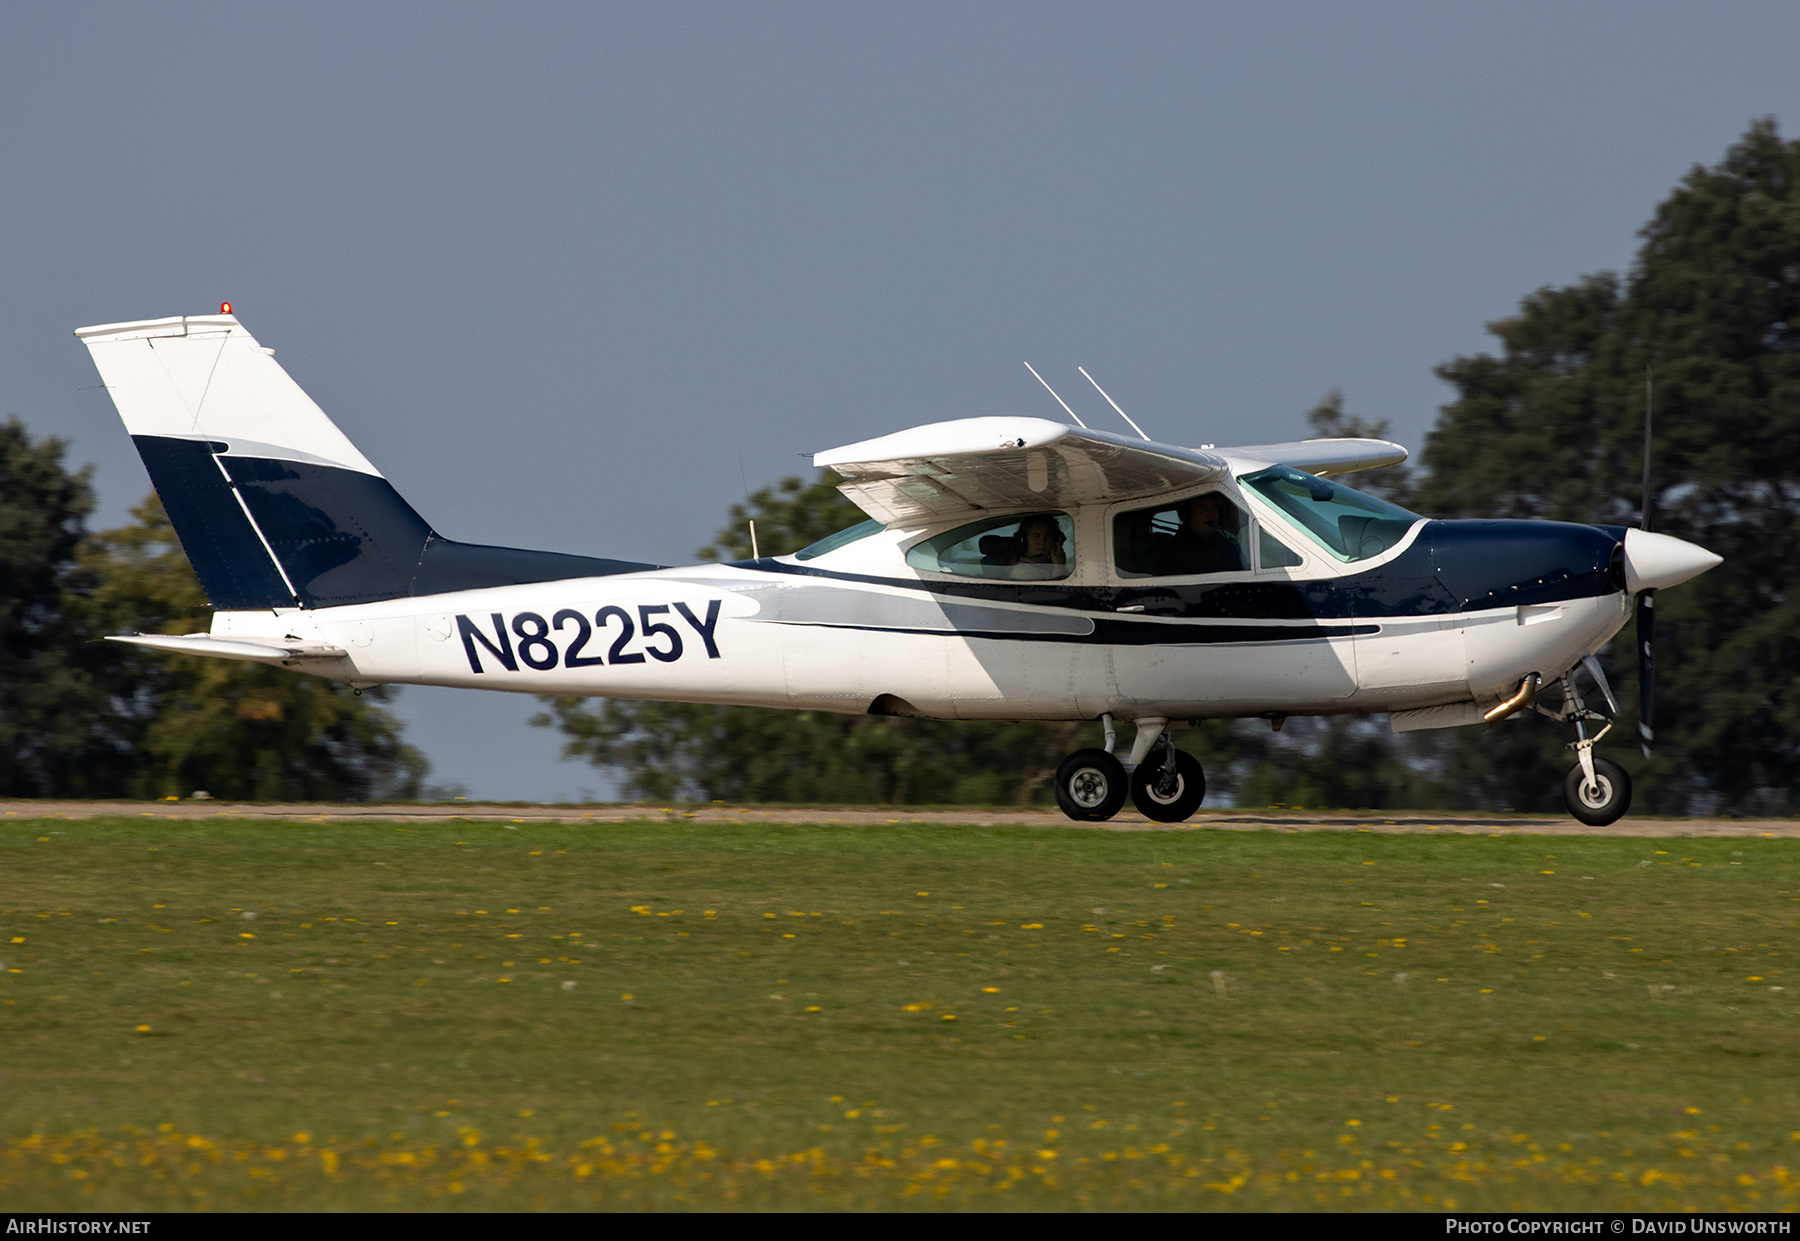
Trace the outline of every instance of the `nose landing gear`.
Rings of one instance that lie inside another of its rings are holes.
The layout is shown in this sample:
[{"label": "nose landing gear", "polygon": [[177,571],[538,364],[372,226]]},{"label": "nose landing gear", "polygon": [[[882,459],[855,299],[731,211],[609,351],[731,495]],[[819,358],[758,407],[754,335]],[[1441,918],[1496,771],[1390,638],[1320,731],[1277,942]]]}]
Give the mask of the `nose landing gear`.
[{"label": "nose landing gear", "polygon": [[[1589,826],[1607,826],[1622,817],[1630,807],[1632,791],[1629,775],[1619,764],[1593,754],[1595,745],[1610,730],[1619,709],[1597,661],[1590,654],[1560,679],[1563,696],[1562,710],[1553,713],[1534,703],[1534,709],[1551,718],[1574,723],[1578,739],[1567,746],[1576,753],[1577,763],[1566,775],[1563,784],[1564,803],[1572,817]],[[1587,707],[1576,684],[1576,673],[1583,669],[1587,670],[1612,714],[1602,714]],[[1591,721],[1604,724],[1591,738],[1586,728]]]},{"label": "nose landing gear", "polygon": [[1583,755],[1587,762],[1574,767],[1566,775],[1563,784],[1564,801],[1571,815],[1584,824],[1604,827],[1620,818],[1630,806],[1631,786],[1628,774],[1617,764],[1607,759],[1593,757],[1590,752]]},{"label": "nose landing gear", "polygon": [[[1083,749],[1065,759],[1055,775],[1055,792],[1059,808],[1076,821],[1105,821],[1119,813],[1128,792],[1137,808],[1151,821],[1174,822],[1185,820],[1200,806],[1205,794],[1205,777],[1199,760],[1175,747],[1165,719],[1152,717],[1137,721],[1138,731],[1128,763],[1123,763],[1111,753],[1116,737],[1112,716],[1103,716],[1106,749]],[[1152,761],[1145,761],[1160,740],[1162,753]]]}]

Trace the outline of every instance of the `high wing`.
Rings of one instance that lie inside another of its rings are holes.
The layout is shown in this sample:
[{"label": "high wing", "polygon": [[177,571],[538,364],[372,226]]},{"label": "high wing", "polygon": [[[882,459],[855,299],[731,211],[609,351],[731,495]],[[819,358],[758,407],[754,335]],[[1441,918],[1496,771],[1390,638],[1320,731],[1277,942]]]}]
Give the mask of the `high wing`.
[{"label": "high wing", "polygon": [[1361,438],[1327,438],[1275,444],[1226,448],[1218,451],[1233,460],[1287,466],[1325,477],[1401,463],[1408,458],[1408,449],[1389,441]]},{"label": "high wing", "polygon": [[1148,496],[1220,479],[1229,474],[1229,463],[1219,455],[1034,418],[980,417],[930,424],[815,454],[815,466],[832,468],[846,480],[838,489],[873,517],[886,523],[930,521],[978,510],[1032,506],[1063,507]]},{"label": "high wing", "polygon": [[1220,480],[1241,464],[1287,465],[1321,475],[1341,474],[1406,460],[1405,447],[1374,439],[1329,439],[1225,449],[1195,450],[1036,418],[980,417],[929,424],[815,454],[814,465],[833,469],[845,480],[838,489],[874,518],[886,523],[933,521],[981,510],[1036,506],[1061,507],[1144,498]]}]

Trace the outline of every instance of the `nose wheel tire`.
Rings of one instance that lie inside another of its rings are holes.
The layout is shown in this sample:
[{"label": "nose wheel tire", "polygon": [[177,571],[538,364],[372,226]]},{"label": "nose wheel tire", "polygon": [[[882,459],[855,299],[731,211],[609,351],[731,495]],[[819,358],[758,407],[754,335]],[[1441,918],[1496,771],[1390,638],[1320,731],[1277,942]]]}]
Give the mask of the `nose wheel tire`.
[{"label": "nose wheel tire", "polygon": [[1132,799],[1138,810],[1155,822],[1179,822],[1188,818],[1198,809],[1205,795],[1205,779],[1200,762],[1185,751],[1175,751],[1176,769],[1171,773],[1166,770],[1163,756],[1157,755],[1139,766],[1132,775],[1130,785]]},{"label": "nose wheel tire", "polygon": [[1127,776],[1122,763],[1110,753],[1099,749],[1083,749],[1071,755],[1059,766],[1055,778],[1055,795],[1059,807],[1069,818],[1079,821],[1104,821],[1114,817],[1123,806],[1128,790]]},{"label": "nose wheel tire", "polygon": [[1569,813],[1580,822],[1592,826],[1605,826],[1618,820],[1629,808],[1632,790],[1629,776],[1618,764],[1597,756],[1594,760],[1595,779],[1590,785],[1580,765],[1575,766],[1565,777],[1563,788],[1564,801]]}]

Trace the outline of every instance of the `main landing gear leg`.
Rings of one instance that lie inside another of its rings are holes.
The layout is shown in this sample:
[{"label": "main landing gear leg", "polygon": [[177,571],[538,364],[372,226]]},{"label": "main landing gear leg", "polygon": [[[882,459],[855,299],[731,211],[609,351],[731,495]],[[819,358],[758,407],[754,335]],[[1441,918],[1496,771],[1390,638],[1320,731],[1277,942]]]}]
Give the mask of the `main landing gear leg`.
[{"label": "main landing gear leg", "polygon": [[[1594,746],[1611,729],[1618,707],[1597,661],[1589,655],[1560,679],[1563,695],[1562,711],[1553,713],[1537,705],[1534,709],[1549,717],[1574,724],[1578,738],[1567,747],[1575,752],[1577,763],[1566,775],[1562,786],[1565,805],[1575,819],[1590,826],[1605,826],[1618,820],[1629,808],[1632,790],[1629,775],[1618,764],[1594,754]],[[1588,671],[1613,715],[1603,715],[1587,707],[1576,683],[1577,672],[1583,669]],[[1599,721],[1603,726],[1590,737],[1587,725]]]},{"label": "main landing gear leg", "polygon": [[1136,766],[1131,779],[1132,798],[1138,810],[1151,820],[1159,822],[1179,822],[1189,818],[1202,802],[1205,792],[1205,780],[1201,764],[1192,755],[1176,749],[1172,734],[1158,721],[1162,752],[1160,756]]},{"label": "main landing gear leg", "polygon": [[[1177,822],[1188,818],[1204,799],[1205,778],[1199,761],[1175,748],[1166,718],[1148,717],[1134,721],[1138,730],[1127,762],[1123,763],[1112,753],[1118,736],[1112,715],[1102,715],[1106,749],[1083,749],[1065,759],[1054,778],[1057,803],[1066,815],[1078,821],[1104,821],[1119,813],[1128,792],[1139,810],[1154,821]],[[1151,758],[1160,743],[1161,754]]]}]

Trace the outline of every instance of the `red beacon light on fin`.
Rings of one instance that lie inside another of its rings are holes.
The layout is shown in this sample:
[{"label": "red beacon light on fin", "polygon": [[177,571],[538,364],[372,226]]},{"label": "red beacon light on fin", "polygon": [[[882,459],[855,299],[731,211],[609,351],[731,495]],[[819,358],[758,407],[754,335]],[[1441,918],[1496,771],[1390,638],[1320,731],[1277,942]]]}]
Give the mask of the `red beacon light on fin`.
[{"label": "red beacon light on fin", "polygon": [[228,315],[232,313],[232,305],[228,301],[220,304],[220,313],[224,315]]}]

